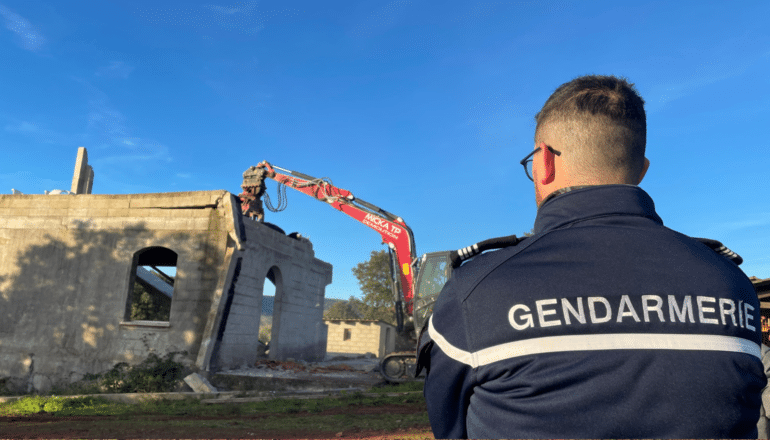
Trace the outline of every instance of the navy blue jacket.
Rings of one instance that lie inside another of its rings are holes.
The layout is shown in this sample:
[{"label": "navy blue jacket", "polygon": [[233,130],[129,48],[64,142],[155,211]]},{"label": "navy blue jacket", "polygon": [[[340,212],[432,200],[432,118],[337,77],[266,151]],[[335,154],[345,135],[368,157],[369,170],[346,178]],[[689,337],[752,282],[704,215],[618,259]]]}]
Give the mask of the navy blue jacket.
[{"label": "navy blue jacket", "polygon": [[438,438],[503,438],[756,437],[761,391],[766,383],[760,356],[761,330],[759,303],[750,280],[735,264],[693,239],[664,227],[647,192],[632,185],[605,185],[574,190],[545,201],[538,210],[533,236],[519,245],[480,255],[457,269],[443,289],[419,344],[420,364],[429,369],[424,390],[433,434]]}]

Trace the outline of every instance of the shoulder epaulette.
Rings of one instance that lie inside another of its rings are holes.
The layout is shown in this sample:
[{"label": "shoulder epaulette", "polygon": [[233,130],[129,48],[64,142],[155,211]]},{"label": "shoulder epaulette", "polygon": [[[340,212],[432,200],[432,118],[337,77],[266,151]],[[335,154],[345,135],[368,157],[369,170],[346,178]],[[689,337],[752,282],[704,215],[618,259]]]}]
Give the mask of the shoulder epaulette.
[{"label": "shoulder epaulette", "polygon": [[702,243],[711,249],[718,254],[728,259],[737,265],[740,265],[743,261],[742,257],[741,257],[736,253],[728,248],[720,242],[716,240],[704,238],[698,238],[692,237]]}]

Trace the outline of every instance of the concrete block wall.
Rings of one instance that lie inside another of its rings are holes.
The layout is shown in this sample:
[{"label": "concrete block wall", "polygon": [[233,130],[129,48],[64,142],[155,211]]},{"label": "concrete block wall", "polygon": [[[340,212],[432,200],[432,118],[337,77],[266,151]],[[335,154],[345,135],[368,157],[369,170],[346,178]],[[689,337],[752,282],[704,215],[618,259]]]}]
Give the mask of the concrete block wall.
[{"label": "concrete block wall", "polygon": [[326,329],[322,318],[325,286],[332,282],[332,266],[315,258],[312,245],[308,240],[291,238],[261,223],[243,218],[243,232],[245,236],[242,250],[235,253],[234,257],[241,260],[240,271],[233,289],[232,304],[222,339],[219,345],[214,369],[252,365],[256,361],[259,324],[265,279],[271,271],[275,280],[276,290],[273,314],[273,323],[269,355],[271,359],[284,359],[291,358],[312,361],[321,360],[325,357],[326,339]]},{"label": "concrete block wall", "polygon": [[[229,264],[226,260],[228,246],[232,247],[232,213],[229,206],[231,195],[225,191],[120,195],[0,195],[0,378],[8,377],[28,388],[45,388],[56,382],[76,379],[84,374],[103,371],[122,361],[133,363],[144,359],[150,351],[162,355],[171,351],[188,351],[187,361],[194,363],[216,294],[224,288]],[[125,314],[135,252],[151,246],[162,246],[177,253],[177,271],[169,323],[127,322]]]},{"label": "concrete block wall", "polygon": [[[380,358],[393,351],[395,343],[393,326],[385,323],[374,321],[346,321],[329,320],[325,321],[328,326],[327,353],[339,353],[362,354],[371,353],[376,355]],[[350,330],[350,339],[345,340],[344,336],[345,330]],[[394,336],[387,338],[387,328],[391,329],[390,334]]]}]

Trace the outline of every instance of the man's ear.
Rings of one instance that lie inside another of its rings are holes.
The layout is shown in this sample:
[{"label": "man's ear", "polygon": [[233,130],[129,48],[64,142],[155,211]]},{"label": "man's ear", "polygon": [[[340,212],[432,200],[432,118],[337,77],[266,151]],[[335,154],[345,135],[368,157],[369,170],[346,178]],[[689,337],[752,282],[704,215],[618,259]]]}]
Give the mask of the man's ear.
[{"label": "man's ear", "polygon": [[637,185],[640,184],[644,177],[645,176],[650,164],[650,160],[645,157],[644,166],[643,164],[643,169],[639,177]]},{"label": "man's ear", "polygon": [[553,181],[555,177],[555,173],[554,154],[549,150],[544,142],[541,142],[540,146],[542,155],[543,167],[545,172],[545,176],[540,182],[545,185],[549,184]]}]

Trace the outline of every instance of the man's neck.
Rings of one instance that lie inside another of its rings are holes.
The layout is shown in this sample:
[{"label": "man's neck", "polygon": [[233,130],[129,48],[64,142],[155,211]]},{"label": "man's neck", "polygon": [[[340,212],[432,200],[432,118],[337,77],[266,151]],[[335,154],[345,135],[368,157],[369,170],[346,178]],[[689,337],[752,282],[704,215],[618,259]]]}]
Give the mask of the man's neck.
[{"label": "man's neck", "polygon": [[562,194],[569,192],[573,190],[580,189],[592,186],[597,186],[595,185],[577,185],[571,186],[561,188],[556,190],[551,193],[541,202],[540,206],[542,206],[549,200]]}]

